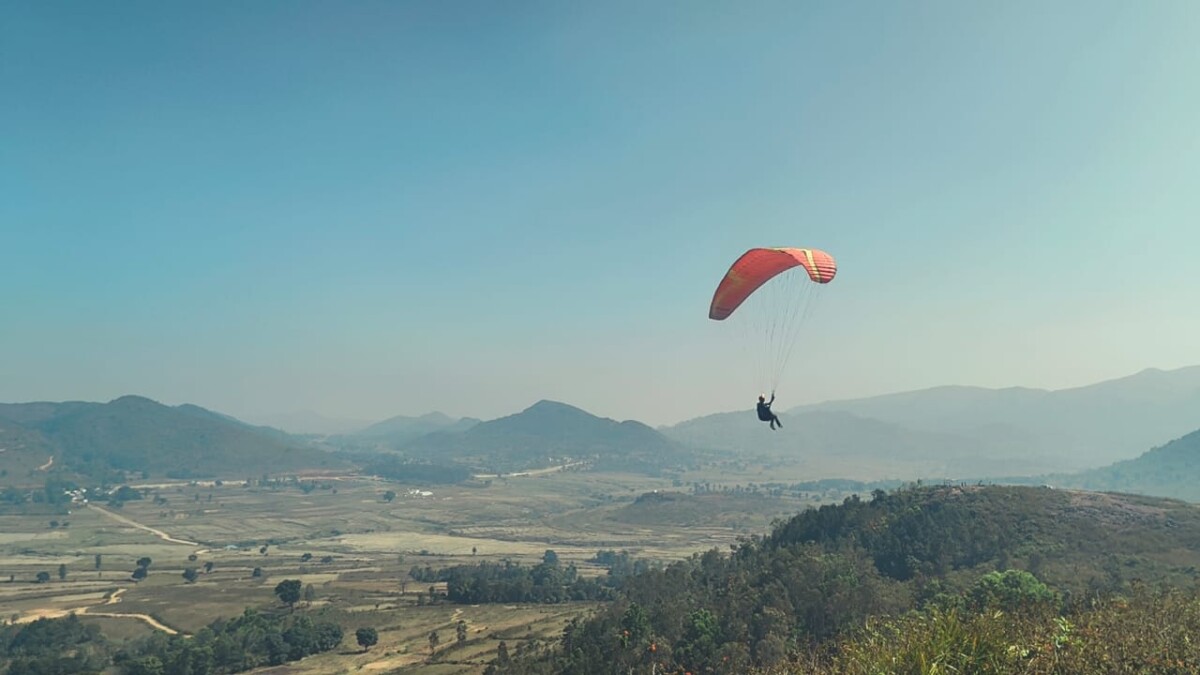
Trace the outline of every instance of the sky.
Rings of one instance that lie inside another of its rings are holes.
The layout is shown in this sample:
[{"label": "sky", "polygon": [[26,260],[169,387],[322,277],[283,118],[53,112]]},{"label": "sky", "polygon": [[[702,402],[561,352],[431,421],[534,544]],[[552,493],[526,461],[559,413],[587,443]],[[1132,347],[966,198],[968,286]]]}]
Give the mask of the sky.
[{"label": "sky", "polygon": [[334,418],[374,419],[436,411],[485,419],[514,413],[543,398],[563,401],[607,417],[665,424],[713,412],[751,407],[761,385],[748,376],[764,336],[706,317],[715,286],[737,255],[758,246],[816,247],[835,255],[840,269],[802,329],[776,407],[951,384],[1059,388],[1200,363],[1200,79],[1200,4],[1189,0],[971,3],[916,2],[412,2],[98,3],[13,0],[0,6],[0,401],[107,400],[131,393],[247,417],[309,409]]}]

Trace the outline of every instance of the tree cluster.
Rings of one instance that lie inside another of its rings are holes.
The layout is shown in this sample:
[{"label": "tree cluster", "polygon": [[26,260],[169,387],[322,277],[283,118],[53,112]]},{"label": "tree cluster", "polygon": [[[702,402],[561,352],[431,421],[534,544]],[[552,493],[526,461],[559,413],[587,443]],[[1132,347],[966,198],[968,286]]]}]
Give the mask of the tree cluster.
[{"label": "tree cluster", "polygon": [[160,633],[121,647],[107,643],[95,625],[86,626],[74,615],[58,619],[40,619],[28,624],[0,629],[0,662],[8,659],[7,675],[63,675],[107,671],[114,666],[126,675],[215,675],[240,672],[263,666],[277,666],[338,647],[343,637],[342,627],[335,623],[305,616],[280,617],[247,609],[241,617],[213,622],[192,637],[170,636]]},{"label": "tree cluster", "polygon": [[471,476],[470,470],[464,466],[444,465],[412,461],[395,455],[381,457],[376,457],[364,467],[367,472],[400,483],[423,485],[455,484],[467,481]]},{"label": "tree cluster", "polygon": [[9,660],[8,669],[4,672],[10,675],[63,675],[98,672],[109,664],[108,646],[97,625],[85,625],[74,615],[59,619],[39,619],[30,623],[0,628],[0,661]]},{"label": "tree cluster", "polygon": [[508,562],[453,566],[441,571],[440,577],[446,582],[446,596],[452,602],[466,604],[507,603],[559,603],[571,601],[609,600],[616,596],[614,589],[602,580],[580,578],[574,565],[562,566],[556,561],[527,566]]}]

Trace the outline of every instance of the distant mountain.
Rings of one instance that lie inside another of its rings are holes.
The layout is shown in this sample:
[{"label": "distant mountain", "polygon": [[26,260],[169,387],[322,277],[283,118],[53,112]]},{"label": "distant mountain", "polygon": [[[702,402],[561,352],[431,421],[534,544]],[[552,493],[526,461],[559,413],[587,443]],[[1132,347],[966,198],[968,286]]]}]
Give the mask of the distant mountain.
[{"label": "distant mountain", "polygon": [[[862,480],[979,475],[1010,471],[1015,452],[1001,453],[996,445],[966,435],[910,429],[900,425],[860,416],[848,412],[816,410],[782,415],[784,429],[772,431],[751,412],[722,413],[691,420],[662,431],[672,439],[699,448],[786,459],[802,466],[814,477],[844,477]],[[1023,450],[1019,455],[1024,466],[1037,467],[1033,472],[1051,472],[1063,466]]]},{"label": "distant mountain", "polygon": [[[911,456],[933,461],[955,475],[1007,475],[1079,470],[1133,457],[1140,450],[1200,427],[1200,366],[1170,371],[1151,369],[1127,377],[1083,387],[1055,391],[1021,388],[993,389],[951,386],[852,400],[826,402],[794,408],[782,414],[785,430],[765,439],[751,408],[738,413],[737,427],[730,430],[723,416],[709,416],[661,430],[674,439],[695,443],[705,440],[708,448],[729,451],[763,448],[776,454],[792,453],[815,461],[837,459],[824,454],[850,452],[868,462],[898,462],[909,467],[905,475],[938,475],[913,471],[922,466],[906,464]],[[840,420],[841,427],[832,426],[837,418],[828,418],[805,435],[805,426],[817,420],[816,413],[841,413],[855,416]]]},{"label": "distant mountain", "polygon": [[418,417],[398,416],[367,426],[353,433],[356,438],[381,440],[396,445],[401,445],[420,436],[438,431],[453,432],[466,431],[481,421],[473,418],[452,418],[440,412],[433,412]]},{"label": "distant mountain", "polygon": [[1200,427],[1200,366],[1168,371],[1148,369],[1133,375],[1082,387],[1052,391],[1026,388],[992,389],[965,387],[945,387],[878,397],[805,406],[791,411],[840,410],[919,430],[958,434],[985,442],[1002,453],[1022,448],[1028,452],[1056,457],[1073,469],[1090,468],[1133,457],[1144,449]]},{"label": "distant mountain", "polygon": [[1172,441],[1161,447],[1153,448],[1135,459],[1122,461],[1108,466],[1071,475],[1043,476],[1040,481],[1063,487],[1076,487],[1091,490],[1119,492],[1180,499],[1200,503],[1200,431],[1196,431]]},{"label": "distant mountain", "polygon": [[253,424],[272,427],[283,430],[292,434],[321,435],[347,434],[354,433],[371,425],[371,421],[328,417],[316,412],[307,411],[248,416],[243,416],[242,419]]},{"label": "distant mountain", "polygon": [[0,427],[17,429],[27,443],[35,443],[55,457],[56,464],[85,472],[104,468],[188,477],[220,476],[237,477],[303,469],[341,466],[345,463],[328,454],[293,442],[287,434],[277,430],[250,426],[227,416],[192,405],[169,407],[140,396],[125,396],[103,404],[78,402],[13,404],[0,404]]},{"label": "distant mountain", "polygon": [[409,457],[468,460],[482,467],[495,467],[505,471],[573,460],[587,459],[604,468],[641,471],[684,459],[689,454],[683,447],[646,425],[635,421],[619,421],[598,417],[570,405],[543,400],[514,415],[479,423],[464,431],[438,431],[413,440],[402,448]]}]

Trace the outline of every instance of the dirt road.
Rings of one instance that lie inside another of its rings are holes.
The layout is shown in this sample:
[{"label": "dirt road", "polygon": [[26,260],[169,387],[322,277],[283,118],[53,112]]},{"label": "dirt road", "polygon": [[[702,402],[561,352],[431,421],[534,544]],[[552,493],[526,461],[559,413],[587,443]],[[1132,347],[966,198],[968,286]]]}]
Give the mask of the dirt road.
[{"label": "dirt road", "polygon": [[175,538],[162,531],[136,522],[126,517],[99,507],[93,504],[87,504],[88,508],[95,510],[120,523],[151,533],[167,542],[193,546],[201,546],[196,542]]},{"label": "dirt road", "polygon": [[[43,609],[35,610],[25,613],[18,619],[16,623],[29,623],[42,618],[50,619],[64,617],[70,614],[109,618],[130,618],[142,621],[154,628],[170,635],[176,635],[180,632],[164,624],[149,615],[138,613],[92,612],[93,605],[78,608],[64,609]],[[97,606],[110,606],[120,602],[120,597],[127,589],[121,588],[116,590],[106,598],[104,602]]]}]

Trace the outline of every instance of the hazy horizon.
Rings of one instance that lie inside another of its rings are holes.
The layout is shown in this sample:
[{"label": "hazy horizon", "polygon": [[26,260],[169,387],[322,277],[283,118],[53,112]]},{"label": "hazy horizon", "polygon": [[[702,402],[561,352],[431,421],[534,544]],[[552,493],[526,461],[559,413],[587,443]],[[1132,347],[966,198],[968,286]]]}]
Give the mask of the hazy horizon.
[{"label": "hazy horizon", "polygon": [[252,418],[308,410],[336,419],[377,420],[431,411],[487,419],[514,413],[543,398],[562,401],[605,417],[665,425],[712,412],[751,408],[757,392],[737,327],[707,319],[712,291],[732,260],[753,246],[812,246],[832,252],[840,264],[780,387],[778,407],[952,385],[1064,389],[1135,374],[1200,364],[1200,283],[1191,272],[1200,242],[1200,88],[1184,86],[1200,68],[1200,4],[1015,3],[1000,6],[861,3],[610,3],[600,6],[463,4],[265,4],[198,7],[29,3],[0,7],[0,123],[13,132],[0,159],[0,284],[9,291],[0,336],[0,401],[109,400],[130,393]]},{"label": "hazy horizon", "polygon": [[[312,433],[301,428],[316,420],[332,423],[340,429],[339,433],[365,427],[399,417],[415,418],[433,414],[440,414],[452,418],[472,418],[486,421],[519,413],[541,401],[553,401],[581,408],[586,412],[602,417],[612,417],[604,413],[582,407],[573,401],[542,398],[516,404],[510,409],[484,416],[471,414],[447,415],[445,411],[434,408],[418,411],[407,411],[374,418],[333,416],[313,409],[300,409],[245,413],[237,413],[217,408],[210,408],[215,412],[230,414],[244,422],[274,426],[293,433]],[[944,387],[981,388],[999,391],[1011,388],[1053,392],[1060,392],[1129,378],[1148,372],[1168,373],[1199,368],[1200,364],[1168,369],[1149,367],[1113,378],[1056,388],[1026,387],[1019,385],[1003,387],[988,387],[958,383],[949,383],[923,388],[870,393],[846,398],[821,399],[798,405],[834,403],[917,392]],[[732,409],[697,411],[675,420],[656,423],[637,418],[614,418],[620,421],[630,419],[646,423],[656,427],[666,427],[710,415],[751,409],[746,406],[739,406]],[[166,405],[197,404],[193,401],[178,401],[160,400],[147,397]],[[61,399],[52,402],[63,402],[68,400],[98,403],[106,403],[118,397],[103,400]],[[0,401],[0,404],[45,402],[46,400],[28,401]],[[281,422],[290,419],[299,425],[295,429]],[[127,392],[121,396],[146,396],[137,392]],[[795,406],[786,406],[779,409],[784,411]]]}]

